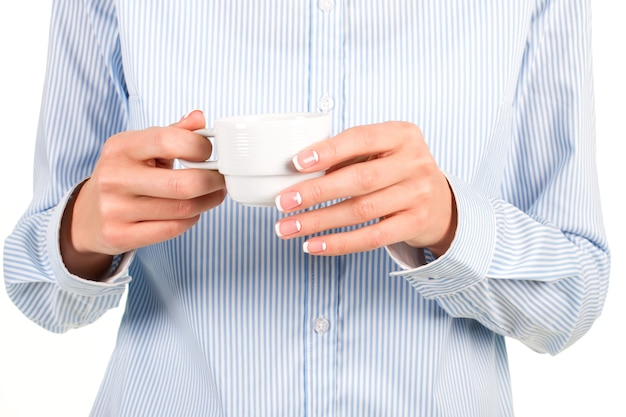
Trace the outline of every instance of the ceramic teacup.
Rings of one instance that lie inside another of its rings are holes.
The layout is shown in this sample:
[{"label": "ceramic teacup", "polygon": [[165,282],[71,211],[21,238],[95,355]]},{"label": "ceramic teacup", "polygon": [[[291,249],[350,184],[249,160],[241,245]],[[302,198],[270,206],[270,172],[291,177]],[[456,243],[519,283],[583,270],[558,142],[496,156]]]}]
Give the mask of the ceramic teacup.
[{"label": "ceramic teacup", "polygon": [[225,177],[227,193],[234,200],[247,206],[274,206],[276,197],[279,192],[302,181],[324,175],[323,171],[312,173],[300,173],[294,167],[292,159],[296,154],[312,144],[330,137],[331,127],[330,115],[323,113],[280,113],[239,116],[223,118],[215,120],[212,128],[200,129],[195,132],[213,140],[214,154],[208,161],[200,162],[180,161],[184,167],[217,170]]}]

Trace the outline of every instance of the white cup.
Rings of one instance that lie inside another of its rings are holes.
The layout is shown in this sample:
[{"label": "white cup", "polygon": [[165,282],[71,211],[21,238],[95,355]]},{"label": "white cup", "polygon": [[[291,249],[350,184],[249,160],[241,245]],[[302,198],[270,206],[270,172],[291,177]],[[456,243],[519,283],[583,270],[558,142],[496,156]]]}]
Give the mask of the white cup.
[{"label": "white cup", "polygon": [[281,191],[302,181],[324,175],[324,171],[303,174],[297,171],[293,164],[292,159],[296,154],[312,144],[330,137],[331,127],[330,115],[323,113],[304,113],[282,113],[251,115],[222,118],[214,121],[214,128],[199,129],[195,132],[209,138],[213,138],[214,152],[217,156],[203,162],[180,161],[184,167],[218,170],[225,178],[227,192],[232,199],[242,204],[250,206],[274,206],[276,197]]}]

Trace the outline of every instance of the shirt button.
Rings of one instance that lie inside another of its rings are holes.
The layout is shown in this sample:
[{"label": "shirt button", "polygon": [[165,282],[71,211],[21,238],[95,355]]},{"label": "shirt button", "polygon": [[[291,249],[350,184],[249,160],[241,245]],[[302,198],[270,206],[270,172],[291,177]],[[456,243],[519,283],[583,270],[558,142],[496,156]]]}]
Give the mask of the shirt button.
[{"label": "shirt button", "polygon": [[329,330],[330,325],[329,320],[322,316],[316,318],[313,323],[313,328],[316,333],[320,335],[324,334],[325,333]]},{"label": "shirt button", "polygon": [[329,111],[333,108],[335,103],[333,98],[327,95],[325,95],[320,98],[318,102],[318,106],[321,112],[327,112]]},{"label": "shirt button", "polygon": [[335,1],[333,0],[320,0],[319,3],[319,7],[322,11],[327,12],[333,9],[335,5]]}]

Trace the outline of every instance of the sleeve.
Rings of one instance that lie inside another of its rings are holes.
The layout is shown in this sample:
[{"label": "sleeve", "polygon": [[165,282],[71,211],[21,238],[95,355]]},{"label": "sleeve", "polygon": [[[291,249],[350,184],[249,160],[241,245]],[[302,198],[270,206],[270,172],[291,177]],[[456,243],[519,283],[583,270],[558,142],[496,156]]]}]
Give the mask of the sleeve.
[{"label": "sleeve", "polygon": [[92,282],[70,274],[64,266],[59,249],[59,225],[65,207],[74,190],[90,175],[98,158],[103,143],[108,137],[125,129],[127,121],[127,96],[123,74],[115,11],[112,1],[59,0],[54,2],[52,10],[47,69],[38,129],[34,165],[34,187],[33,198],[27,210],[6,240],[4,248],[4,270],[7,293],[18,308],[34,322],[51,331],[61,332],[93,322],[109,309],[118,305],[129,279],[127,268],[133,254],[123,257],[108,282]]},{"label": "sleeve", "polygon": [[517,339],[538,352],[556,354],[569,346],[585,334],[600,314],[608,288],[610,254],[604,231],[596,169],[592,74],[590,50],[590,1],[546,0],[541,2],[534,16],[523,60],[514,104],[516,115],[515,144],[505,172],[499,196],[486,196],[459,178],[448,176],[458,206],[458,226],[455,238],[448,252],[438,259],[412,254],[401,244],[388,248],[390,253],[405,269],[397,273],[405,277],[424,297],[436,300],[451,316],[475,319],[496,333]]}]

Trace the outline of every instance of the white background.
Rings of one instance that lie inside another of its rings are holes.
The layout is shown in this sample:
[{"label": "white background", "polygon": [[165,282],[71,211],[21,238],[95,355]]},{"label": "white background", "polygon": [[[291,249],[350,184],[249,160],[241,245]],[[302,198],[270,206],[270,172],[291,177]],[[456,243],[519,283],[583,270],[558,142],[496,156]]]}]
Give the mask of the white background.
[{"label": "white background", "polygon": [[[613,254],[611,285],[603,314],[588,334],[574,346],[555,357],[536,354],[515,341],[509,341],[515,407],[517,417],[551,417],[626,416],[626,370],[624,336],[626,312],[625,269],[625,234],[623,214],[624,174],[617,171],[626,165],[623,143],[626,139],[622,123],[626,118],[626,12],[625,2],[593,0],[593,36],[599,170],[606,225]],[[2,285],[0,292],[0,417],[63,416],[87,416],[114,344],[117,325],[123,312],[121,307],[111,311],[93,325],[61,335],[48,333],[27,320],[10,302]],[[8,1],[0,2],[0,137],[2,209],[0,213],[0,239],[4,240],[28,203],[32,187],[32,165],[35,135],[44,76],[50,9],[50,2]]]}]

